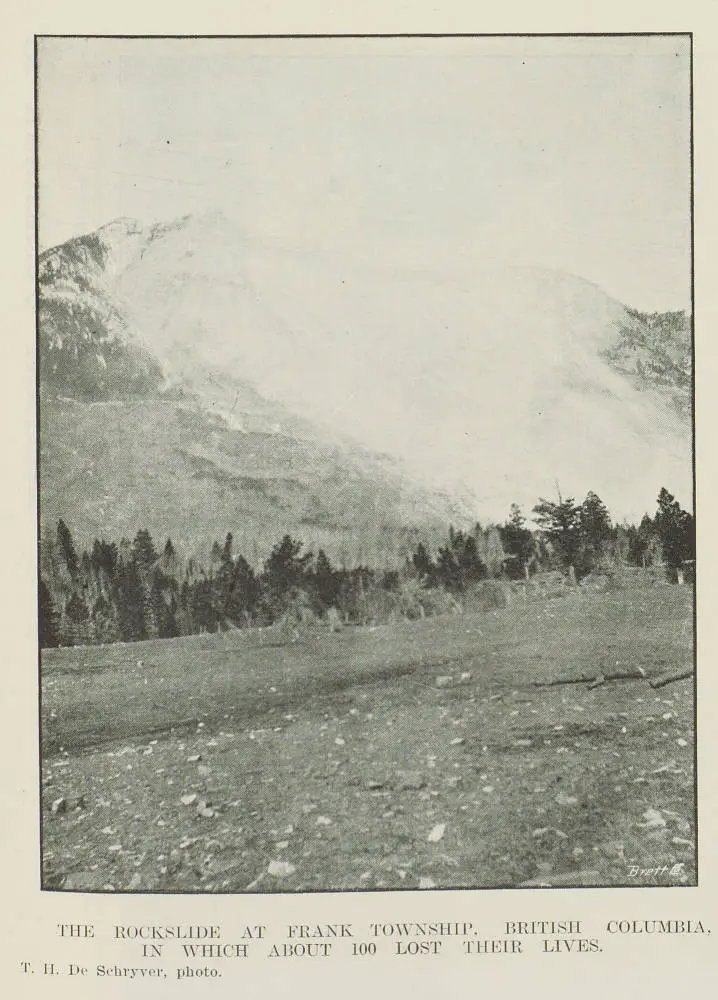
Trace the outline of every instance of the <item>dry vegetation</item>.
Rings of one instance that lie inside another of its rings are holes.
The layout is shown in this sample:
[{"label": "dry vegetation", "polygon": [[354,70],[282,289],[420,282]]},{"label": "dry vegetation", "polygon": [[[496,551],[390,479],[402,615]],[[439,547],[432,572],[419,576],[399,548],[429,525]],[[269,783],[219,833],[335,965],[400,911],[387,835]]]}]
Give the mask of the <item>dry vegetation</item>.
[{"label": "dry vegetation", "polygon": [[[667,884],[695,884],[693,749],[694,694],[692,677],[653,690],[649,680],[689,665],[692,657],[692,589],[666,585],[597,591],[588,588],[481,613],[443,616],[401,625],[306,631],[289,644],[272,631],[238,632],[127,645],[50,650],[43,653],[43,885],[61,889],[229,892],[551,885],[632,885],[631,864],[644,869],[683,863]],[[539,686],[539,682],[606,676],[623,668],[645,671],[646,678]],[[643,878],[643,884],[666,884],[665,876]]]}]

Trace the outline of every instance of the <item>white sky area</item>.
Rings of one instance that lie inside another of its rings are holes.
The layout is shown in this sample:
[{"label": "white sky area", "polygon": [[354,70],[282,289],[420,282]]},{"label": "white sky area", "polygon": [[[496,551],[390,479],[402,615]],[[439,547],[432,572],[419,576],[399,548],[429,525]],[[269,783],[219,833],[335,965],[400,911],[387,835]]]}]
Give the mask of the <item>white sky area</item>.
[{"label": "white sky area", "polygon": [[160,40],[45,39],[39,41],[39,214],[41,247],[51,246],[124,215],[147,223],[218,210],[240,223],[248,238],[301,252],[316,250],[393,266],[455,272],[492,264],[528,264],[559,269],[588,278],[622,303],[646,310],[690,309],[690,173],[689,46],[686,37],[611,39],[546,39]]}]

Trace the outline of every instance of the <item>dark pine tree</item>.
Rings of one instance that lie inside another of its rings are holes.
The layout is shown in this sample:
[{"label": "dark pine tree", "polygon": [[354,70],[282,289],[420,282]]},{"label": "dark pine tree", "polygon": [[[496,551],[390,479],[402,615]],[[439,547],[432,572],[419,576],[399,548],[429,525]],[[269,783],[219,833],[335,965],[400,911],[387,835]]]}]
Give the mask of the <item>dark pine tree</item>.
[{"label": "dark pine tree", "polygon": [[100,540],[94,539],[91,555],[91,563],[95,573],[99,574],[101,572],[105,574],[107,579],[111,581],[113,579],[118,559],[118,552],[117,545],[113,542],[108,543],[104,539]]},{"label": "dark pine tree", "polygon": [[440,583],[450,591],[461,592],[470,584],[484,579],[487,575],[487,569],[479,555],[475,536],[450,527],[448,544],[439,549],[436,570],[436,575]]},{"label": "dark pine tree", "polygon": [[339,600],[340,584],[338,575],[333,568],[329,559],[323,549],[320,549],[316,558],[313,576],[313,589],[316,596],[316,601],[320,612],[326,611],[329,607],[336,606]]},{"label": "dark pine tree", "polygon": [[39,644],[41,648],[53,648],[59,646],[59,620],[51,593],[42,577],[39,582],[38,603],[38,630]]},{"label": "dark pine tree", "polygon": [[119,638],[119,632],[115,606],[101,593],[94,604],[92,611],[92,622],[96,640],[103,644],[116,642]]},{"label": "dark pine tree", "polygon": [[265,563],[264,574],[264,583],[270,599],[281,602],[285,598],[294,590],[300,588],[305,581],[308,566],[312,559],[312,553],[300,554],[304,543],[292,539],[290,535],[285,535],[280,543],[276,544]]},{"label": "dark pine tree", "polygon": [[146,529],[140,529],[137,534],[132,544],[132,557],[142,578],[147,579],[158,558],[151,535]]},{"label": "dark pine tree", "polygon": [[528,576],[530,563],[534,555],[534,541],[532,533],[526,526],[526,521],[520,507],[516,504],[511,504],[509,518],[500,529],[501,540],[507,557],[505,566],[507,575],[511,578],[516,579]]},{"label": "dark pine tree", "polygon": [[200,576],[191,586],[191,602],[194,631],[199,633],[206,632],[215,633],[218,627],[218,619],[212,577]]},{"label": "dark pine tree", "polygon": [[686,561],[695,559],[695,534],[693,517],[681,508],[675,497],[662,487],[657,501],[658,508],[654,521],[656,531],[660,539],[666,564],[677,573],[678,580],[682,581],[681,565]]},{"label": "dark pine tree", "polygon": [[129,563],[120,562],[115,576],[114,599],[118,628],[122,641],[139,641],[147,638],[147,613],[145,593],[142,581],[136,563],[133,558]]},{"label": "dark pine tree", "polygon": [[255,613],[260,594],[260,587],[252,568],[244,557],[239,555],[236,559],[232,568],[232,575],[225,610],[226,617],[236,625],[246,624]]},{"label": "dark pine tree", "polygon": [[79,564],[72,537],[70,530],[62,519],[59,519],[57,529],[57,542],[59,551],[72,579],[76,580],[78,574]]},{"label": "dark pine tree", "polygon": [[416,550],[412,556],[412,564],[417,577],[421,580],[431,582],[435,576],[436,568],[427,549],[424,544],[420,542],[417,546]]},{"label": "dark pine tree", "polygon": [[149,598],[154,633],[159,638],[169,638],[178,635],[176,617],[177,605],[175,594],[177,585],[173,578],[166,577],[159,569],[155,569],[152,575]]},{"label": "dark pine tree", "polygon": [[662,563],[663,557],[661,541],[655,524],[652,518],[646,513],[643,517],[638,527],[628,526],[628,560],[630,564],[640,567],[645,568]]},{"label": "dark pine tree", "polygon": [[608,545],[612,536],[612,527],[608,510],[596,493],[589,491],[580,509],[580,552],[579,559],[581,573],[589,573],[607,554]]},{"label": "dark pine tree", "polygon": [[572,497],[564,499],[559,496],[559,502],[555,503],[541,498],[538,504],[534,506],[533,512],[540,530],[550,543],[558,563],[564,571],[570,572],[575,568],[579,555],[581,540],[581,508]]},{"label": "dark pine tree", "polygon": [[161,566],[162,570],[166,575],[175,576],[178,568],[177,555],[171,540],[172,539],[168,538],[165,545],[161,558]]},{"label": "dark pine tree", "polygon": [[61,636],[63,645],[76,645],[85,644],[91,641],[90,617],[88,609],[82,597],[78,592],[73,592],[66,603],[63,632]]}]

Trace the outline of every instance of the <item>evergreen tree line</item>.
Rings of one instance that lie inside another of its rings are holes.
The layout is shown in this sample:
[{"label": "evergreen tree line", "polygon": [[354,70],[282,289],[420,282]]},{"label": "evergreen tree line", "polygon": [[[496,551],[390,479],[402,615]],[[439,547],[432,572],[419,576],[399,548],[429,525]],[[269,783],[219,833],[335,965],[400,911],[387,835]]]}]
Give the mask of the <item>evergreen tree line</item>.
[{"label": "evergreen tree line", "polygon": [[380,572],[364,566],[349,569],[335,567],[324,552],[303,552],[303,543],[286,534],[274,547],[258,573],[241,554],[234,554],[232,533],[212,546],[208,568],[178,557],[170,538],[159,553],[149,532],[141,528],[132,542],[95,539],[90,550],[78,556],[69,526],[61,519],[53,536],[43,538],[40,548],[39,633],[41,647],[136,641],[276,623],[291,616],[295,619],[324,618],[351,621],[380,620],[396,612],[407,617],[423,616],[425,607],[446,610],[455,596],[488,579],[520,580],[553,568],[577,579],[611,565],[662,566],[675,577],[695,555],[693,518],[662,488],[654,518],[646,514],[639,525],[613,524],[604,503],[591,491],[581,505],[572,498],[540,501],[533,509],[537,530],[530,529],[520,508],[513,504],[506,523],[467,531],[450,528],[446,542],[434,554],[421,542],[401,569]]}]

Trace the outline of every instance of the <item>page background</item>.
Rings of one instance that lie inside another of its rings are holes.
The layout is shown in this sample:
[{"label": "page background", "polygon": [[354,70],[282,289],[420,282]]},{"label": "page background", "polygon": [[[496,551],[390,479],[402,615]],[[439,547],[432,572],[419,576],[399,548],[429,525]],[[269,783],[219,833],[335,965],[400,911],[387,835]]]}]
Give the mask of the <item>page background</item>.
[{"label": "page background", "polygon": [[[701,919],[718,934],[717,806],[715,774],[716,742],[712,708],[716,699],[713,563],[716,546],[714,507],[716,480],[713,452],[716,294],[713,240],[717,208],[718,144],[715,107],[718,76],[715,4],[709,3],[604,2],[599,15],[567,3],[501,5],[499,11],[477,12],[469,3],[394,3],[267,5],[255,13],[210,1],[193,10],[164,3],[125,3],[121,12],[101,11],[94,5],[74,0],[61,6],[36,2],[8,15],[0,62],[4,147],[3,242],[5,321],[2,374],[6,472],[1,504],[5,531],[2,594],[5,723],[0,734],[5,878],[2,888],[1,976],[9,995],[96,996],[99,990],[117,996],[186,990],[216,996],[295,994],[363,996],[368,988],[386,995],[399,991],[423,997],[468,990],[494,997],[529,991],[538,996],[564,997],[579,991],[586,997],[645,995],[669,996],[678,990],[709,997],[718,964],[712,939],[698,935],[662,937],[610,936],[602,933],[607,919]],[[39,892],[35,526],[33,33],[125,34],[694,31],[695,275],[699,595],[699,888],[333,894],[310,896],[97,896]],[[108,938],[113,923],[220,923],[227,931],[243,923],[266,923],[277,929],[289,922],[354,922],[403,920],[468,920],[499,937],[502,919],[584,919],[588,936],[600,935],[606,949],[600,956],[498,956],[403,960],[251,961],[228,963],[223,981],[191,984],[83,981],[21,976],[21,960],[139,963],[133,949],[120,948]],[[55,930],[59,922],[92,922],[103,936],[70,952]]]}]

